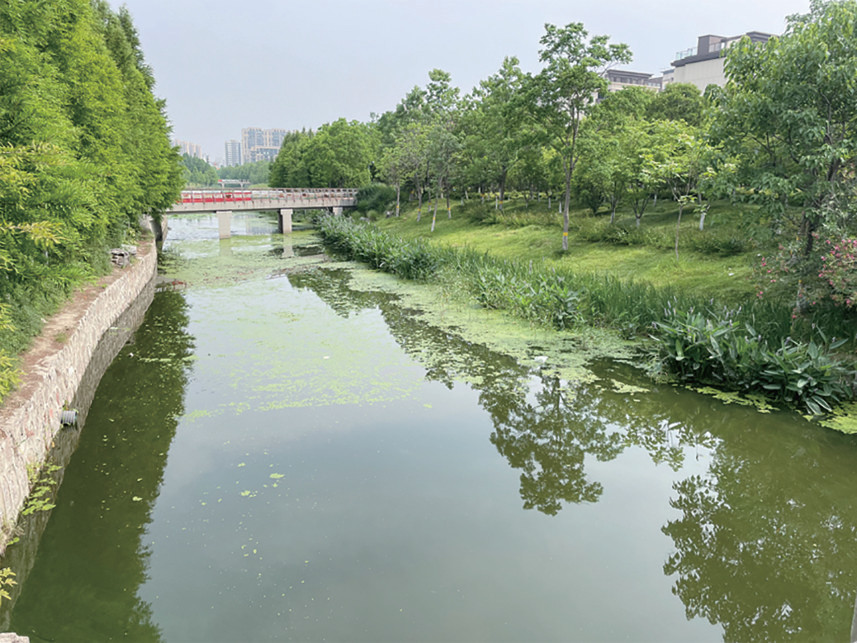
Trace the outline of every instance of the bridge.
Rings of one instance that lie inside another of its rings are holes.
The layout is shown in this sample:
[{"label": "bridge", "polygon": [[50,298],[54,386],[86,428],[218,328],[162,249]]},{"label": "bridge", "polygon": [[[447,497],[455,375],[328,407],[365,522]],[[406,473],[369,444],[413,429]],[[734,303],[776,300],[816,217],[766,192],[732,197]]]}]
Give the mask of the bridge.
[{"label": "bridge", "polygon": [[164,214],[213,212],[217,214],[220,238],[230,238],[232,211],[278,211],[278,232],[285,233],[292,231],[292,214],[295,209],[326,209],[335,214],[341,214],[344,208],[356,205],[357,189],[315,188],[278,188],[262,190],[188,190],[182,191],[180,198],[171,208],[165,210]]}]

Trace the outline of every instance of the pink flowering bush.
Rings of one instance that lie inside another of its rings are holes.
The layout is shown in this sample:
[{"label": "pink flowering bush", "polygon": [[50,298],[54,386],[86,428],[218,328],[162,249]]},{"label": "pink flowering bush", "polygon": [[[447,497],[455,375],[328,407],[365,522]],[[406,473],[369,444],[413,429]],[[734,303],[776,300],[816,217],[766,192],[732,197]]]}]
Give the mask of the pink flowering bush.
[{"label": "pink flowering bush", "polygon": [[821,257],[822,267],[818,274],[819,278],[828,291],[830,299],[839,305],[849,308],[857,308],[857,238],[845,238],[837,241],[827,240]]},{"label": "pink flowering bush", "polygon": [[815,251],[809,259],[800,259],[799,252],[780,246],[777,252],[769,256],[761,256],[755,270],[756,294],[758,298],[784,298],[793,302],[793,318],[816,306],[826,303],[834,306],[857,311],[857,238],[828,239],[822,243],[816,233]]}]

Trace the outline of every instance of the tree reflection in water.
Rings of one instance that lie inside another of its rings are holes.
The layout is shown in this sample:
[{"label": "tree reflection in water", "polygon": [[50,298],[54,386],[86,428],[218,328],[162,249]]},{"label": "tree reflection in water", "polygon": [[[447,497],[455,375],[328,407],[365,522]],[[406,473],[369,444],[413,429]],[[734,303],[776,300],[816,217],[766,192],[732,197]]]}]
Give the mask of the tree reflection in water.
[{"label": "tree reflection in water", "polygon": [[670,503],[682,516],[664,526],[662,531],[672,538],[676,550],[664,565],[665,574],[677,576],[673,591],[685,604],[688,618],[700,616],[723,626],[725,640],[845,640],[849,633],[857,574],[857,508],[853,499],[854,443],[845,436],[819,434],[813,438],[787,430],[774,433],[773,422],[770,427],[746,432],[744,436],[730,435],[719,443],[706,475],[695,475],[674,484],[676,496]]},{"label": "tree reflection in water", "polygon": [[478,392],[481,406],[490,414],[494,427],[490,440],[513,468],[521,470],[520,491],[524,507],[555,516],[566,503],[597,502],[602,492],[601,482],[587,480],[585,464],[587,454],[601,461],[611,461],[630,445],[644,446],[656,463],[666,462],[675,469],[681,466],[683,451],[676,442],[679,429],[671,425],[664,410],[658,411],[653,403],[650,415],[633,414],[622,395],[604,396],[602,386],[578,382],[571,386],[556,377],[538,374],[510,357],[496,353],[482,345],[469,342],[454,333],[434,327],[421,320],[419,313],[402,307],[393,295],[374,292],[356,292],[348,287],[349,273],[342,270],[317,270],[289,275],[292,286],[311,289],[335,311],[344,317],[367,308],[379,308],[395,340],[426,369],[426,379],[441,382],[450,389],[457,380],[467,381]]},{"label": "tree reflection in water", "polygon": [[[139,598],[138,589],[147,579],[150,552],[143,538],[162,484],[168,452],[183,408],[194,339],[188,334],[188,305],[182,293],[167,290],[156,294],[143,324],[103,376],[87,418],[81,441],[66,471],[53,513],[38,550],[38,557],[12,615],[11,628],[41,640],[68,641],[101,641],[122,638],[138,641],[158,641],[162,638],[149,604]],[[75,617],[81,614],[89,615],[84,620]]]},{"label": "tree reflection in water", "polygon": [[[513,468],[520,470],[520,493],[525,507],[555,516],[567,503],[598,502],[603,485],[586,477],[586,455],[605,462],[615,459],[627,448],[642,448],[655,464],[664,464],[679,473],[693,448],[708,468],[704,475],[695,474],[674,483],[675,496],[669,503],[682,515],[661,528],[676,547],[664,566],[664,574],[677,576],[672,592],[684,602],[688,618],[703,617],[723,627],[725,640],[844,640],[850,627],[857,579],[857,509],[854,498],[855,439],[823,431],[789,414],[763,415],[752,409],[725,406],[716,400],[679,389],[648,384],[651,391],[638,395],[613,391],[603,383],[570,383],[534,372],[510,358],[426,324],[413,311],[403,310],[391,295],[350,291],[347,274],[322,271],[299,276],[293,283],[310,288],[343,316],[371,306],[380,310],[397,342],[426,368],[426,377],[451,387],[455,381],[467,381],[479,394],[480,405],[490,414],[494,427],[490,440]],[[612,364],[602,375],[627,381],[629,373],[614,373],[623,366]]]},{"label": "tree reflection in water", "polygon": [[588,453],[603,461],[613,460],[624,450],[622,436],[617,432],[610,432],[602,418],[589,412],[577,403],[578,396],[589,398],[588,387],[581,385],[574,391],[569,391],[558,378],[534,379],[535,388],[534,401],[498,386],[483,390],[480,395],[481,404],[491,414],[495,429],[489,438],[514,469],[520,469],[520,492],[526,509],[534,508],[548,515],[556,515],[566,503],[597,502],[602,492],[602,484],[587,480],[583,460]]}]

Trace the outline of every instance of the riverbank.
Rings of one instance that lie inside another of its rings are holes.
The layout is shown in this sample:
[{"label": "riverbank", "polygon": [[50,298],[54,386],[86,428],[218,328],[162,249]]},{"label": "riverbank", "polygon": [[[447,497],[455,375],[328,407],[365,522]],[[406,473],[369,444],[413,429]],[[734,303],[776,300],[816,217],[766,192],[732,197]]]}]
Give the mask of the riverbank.
[{"label": "riverbank", "polygon": [[35,478],[41,469],[61,427],[61,412],[74,398],[100,339],[154,278],[157,270],[157,253],[154,242],[148,241],[139,244],[136,259],[125,268],[118,268],[77,293],[60,311],[49,319],[29,350],[21,356],[21,380],[19,386],[4,402],[0,410],[0,556],[4,551]]},{"label": "riverbank", "polygon": [[[433,239],[430,235],[399,236],[395,233],[327,218],[320,225],[326,245],[345,256],[408,279],[451,282],[457,292],[468,293],[481,306],[507,311],[512,315],[559,331],[582,325],[610,328],[639,342],[656,378],[666,378],[694,387],[708,387],[752,401],[757,398],[763,408],[767,401],[797,410],[843,432],[854,433],[854,358],[836,352],[844,343],[829,341],[820,328],[803,329],[786,302],[754,297],[735,303],[711,290],[702,291],[683,285],[656,286],[644,279],[622,278],[608,270],[592,273],[532,251],[528,254],[497,253]],[[395,221],[382,227],[395,228],[400,223]]]}]

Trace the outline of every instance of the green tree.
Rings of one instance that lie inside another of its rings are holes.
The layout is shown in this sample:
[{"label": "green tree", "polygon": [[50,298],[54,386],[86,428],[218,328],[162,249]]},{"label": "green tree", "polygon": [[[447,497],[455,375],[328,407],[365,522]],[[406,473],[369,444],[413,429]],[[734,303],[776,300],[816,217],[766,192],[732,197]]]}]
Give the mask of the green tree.
[{"label": "green tree", "polygon": [[432,222],[432,232],[435,227],[438,201],[446,192],[447,214],[451,219],[448,191],[450,178],[454,170],[456,153],[461,149],[457,133],[457,121],[459,113],[459,89],[451,85],[451,74],[439,69],[434,69],[429,72],[429,82],[426,87],[425,114],[424,122],[427,128],[426,165],[429,174],[434,180],[436,184]]},{"label": "green tree", "polygon": [[310,131],[302,130],[287,133],[282,142],[277,157],[271,164],[269,171],[268,184],[273,187],[315,187],[307,162],[307,155],[314,133]]},{"label": "green tree", "polygon": [[698,127],[703,124],[707,104],[705,99],[698,88],[694,85],[686,83],[669,83],[661,93],[654,95],[647,109],[647,115],[650,120],[683,120],[689,125]]},{"label": "green tree", "polygon": [[681,121],[663,121],[653,124],[656,129],[656,140],[660,143],[645,153],[644,171],[652,175],[652,183],[662,183],[667,185],[678,207],[674,249],[677,261],[679,257],[679,237],[682,215],[685,207],[698,201],[698,188],[703,176],[714,172],[709,166],[711,149],[698,130]]},{"label": "green tree", "polygon": [[202,159],[183,154],[182,159],[185,171],[185,184],[189,187],[209,187],[217,185],[218,181],[218,176],[217,172],[209,163]]},{"label": "green tree", "polygon": [[43,317],[51,313],[77,283],[108,268],[106,248],[124,240],[136,228],[140,214],[158,216],[177,196],[183,179],[179,156],[170,146],[163,102],[152,96],[153,76],[144,61],[132,20],[125,9],[114,14],[101,0],[54,0],[48,3],[11,0],[0,5],[0,163],[0,398],[10,378],[12,355],[26,346],[29,338],[39,330]]},{"label": "green tree", "polygon": [[[265,159],[247,163],[237,166],[228,166],[217,169],[217,174],[220,179],[234,179],[246,181],[252,185],[263,185],[268,184],[271,172],[272,162]],[[304,187],[302,185],[293,187]]]},{"label": "green tree", "polygon": [[[857,162],[857,5],[854,0],[823,1],[813,0],[808,14],[790,16],[785,34],[759,46],[745,39],[729,49],[725,64],[728,81],[715,117],[715,133],[725,144],[726,150],[740,158],[740,171],[735,173],[736,187],[753,201],[761,203],[779,228],[800,241],[796,250],[805,261],[812,257],[816,234],[835,235],[854,229],[857,198],[854,185]],[[808,269],[803,276],[811,276],[817,267],[806,261]]]},{"label": "green tree", "polygon": [[[635,167],[634,159],[639,157],[637,143],[626,130],[629,125],[644,123],[647,110],[653,99],[653,93],[645,88],[630,87],[609,94],[593,107],[589,117],[581,124],[580,139],[581,164],[575,175],[573,186],[580,202],[589,206],[594,214],[603,202],[607,201],[611,212],[611,224],[615,222],[615,214],[619,203],[625,197],[634,172],[639,170],[639,164]],[[640,131],[638,127],[631,131]]]},{"label": "green tree", "polygon": [[614,129],[622,124],[628,119],[645,120],[653,103],[659,95],[651,90],[641,87],[625,87],[618,91],[609,93],[601,98],[590,112],[591,119],[597,122],[600,128]]},{"label": "green tree", "polygon": [[556,151],[562,163],[564,175],[563,233],[562,248],[567,252],[568,244],[569,209],[572,177],[580,155],[578,141],[581,122],[594,103],[593,98],[606,89],[606,82],[600,73],[610,64],[630,61],[631,54],[626,44],[608,44],[608,36],[593,36],[591,39],[581,23],[571,23],[561,28],[549,24],[545,24],[545,33],[541,40],[540,61],[546,66],[536,75],[529,78],[528,102],[535,118],[542,129],[545,143]]},{"label": "green tree", "polygon": [[371,183],[370,165],[378,158],[379,142],[378,132],[373,126],[342,118],[332,123],[323,125],[310,140],[304,155],[304,159],[311,181],[310,187],[360,187]]},{"label": "green tree", "polygon": [[521,126],[521,117],[518,98],[523,88],[524,75],[520,69],[518,58],[506,57],[497,73],[480,82],[466,101],[467,106],[462,115],[463,146],[467,148],[467,156],[474,167],[471,177],[476,178],[479,184],[488,183],[497,185],[499,193],[499,206],[502,211],[509,172],[518,160],[520,154],[526,143],[526,129]]}]

